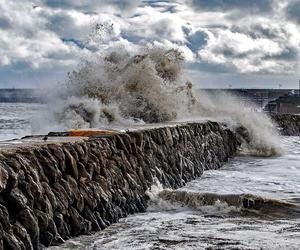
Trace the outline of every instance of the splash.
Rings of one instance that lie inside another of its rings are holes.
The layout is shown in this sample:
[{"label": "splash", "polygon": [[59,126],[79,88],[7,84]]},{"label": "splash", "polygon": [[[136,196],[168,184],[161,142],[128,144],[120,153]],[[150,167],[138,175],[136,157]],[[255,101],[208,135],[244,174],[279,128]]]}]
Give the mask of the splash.
[{"label": "splash", "polygon": [[271,199],[264,198],[259,196],[248,194],[228,194],[224,195],[212,193],[199,193],[184,191],[174,190],[176,191],[168,190],[164,190],[157,195],[162,199],[168,201],[172,203],[178,203],[185,206],[195,209],[201,209],[208,206],[215,206],[220,207],[221,204],[225,204],[230,208],[235,207],[236,209],[257,211],[263,214],[274,216],[284,216],[288,215],[291,216],[293,215],[299,217],[300,209],[298,205],[292,203],[279,200]]},{"label": "splash", "polygon": [[242,145],[240,149],[240,154],[260,156],[272,156],[281,154],[283,150],[281,146],[278,130],[277,128],[271,120],[265,113],[256,111],[259,109],[253,104],[247,103],[241,100],[237,97],[229,94],[220,92],[215,97],[205,92],[199,92],[197,97],[198,105],[196,111],[199,115],[208,119],[213,119],[217,121],[226,123],[229,127],[239,135],[242,142]]},{"label": "splash", "polygon": [[[67,84],[68,94],[79,97],[87,96],[86,97],[98,100],[104,105],[118,107],[118,112],[126,119],[130,119],[134,121],[139,120],[149,123],[154,123],[168,121],[176,119],[181,111],[187,112],[186,106],[183,102],[187,101],[182,98],[183,89],[179,85],[179,81],[183,60],[181,53],[176,50],[169,50],[167,51],[157,48],[140,49],[139,54],[133,54],[125,51],[121,52],[113,51],[104,56],[101,56],[92,62],[88,62],[77,71],[72,72],[69,76]],[[110,119],[111,122],[119,121],[116,119]],[[103,120],[99,119],[100,125]]]},{"label": "splash", "polygon": [[147,210],[150,211],[167,211],[176,209],[179,207],[175,204],[173,204],[161,198],[159,195],[164,190],[163,186],[156,177],[154,180],[154,181],[153,185],[147,190],[145,194],[146,194],[149,200],[148,199]]},{"label": "splash", "polygon": [[179,190],[164,189],[160,182],[156,179],[150,189],[146,193],[149,199],[147,211],[165,211],[195,209],[207,214],[213,214],[215,213],[220,214],[241,213],[245,215],[258,215],[270,217],[286,217],[286,216],[298,218],[300,213],[300,207],[296,204],[282,200],[270,199],[255,195],[249,194],[228,194],[206,193],[194,192]]},{"label": "splash", "polygon": [[[164,189],[161,183],[156,179],[154,183],[150,189],[145,192],[149,199],[147,206],[147,211],[151,212],[172,211],[180,211],[180,210],[184,211],[189,208],[191,208],[199,210],[206,214],[219,213],[226,214],[239,211],[240,208],[234,206],[230,206],[230,205],[224,202],[219,200],[215,200],[212,202],[206,204],[196,201],[195,197],[197,197],[196,194],[194,195],[191,193],[168,189]],[[186,193],[189,194],[189,197],[182,195]]]},{"label": "splash", "polygon": [[[264,114],[251,111],[251,107],[247,106],[235,97],[222,94],[215,96],[210,96],[204,92],[194,90],[192,83],[183,78],[184,57],[181,52],[175,49],[167,49],[152,45],[147,47],[137,46],[133,49],[127,49],[123,47],[113,47],[106,50],[81,64],[78,70],[69,73],[67,82],[60,90],[60,96],[59,100],[52,101],[49,107],[50,114],[48,114],[47,124],[55,128],[59,124],[60,129],[81,128],[92,128],[106,126],[124,126],[129,127],[137,123],[159,123],[169,121],[193,121],[206,118],[226,123],[231,128],[237,131],[243,141],[242,152],[249,154],[274,155],[280,153],[279,140],[276,130],[270,119]],[[245,128],[244,132],[239,128]],[[54,120],[56,125],[52,125]]]}]

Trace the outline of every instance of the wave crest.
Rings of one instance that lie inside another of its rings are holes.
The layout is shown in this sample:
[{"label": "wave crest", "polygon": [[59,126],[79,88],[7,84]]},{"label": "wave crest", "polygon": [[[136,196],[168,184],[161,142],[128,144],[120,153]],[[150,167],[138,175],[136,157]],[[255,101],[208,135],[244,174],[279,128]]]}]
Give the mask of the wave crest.
[{"label": "wave crest", "polygon": [[200,209],[205,206],[213,206],[217,205],[221,203],[226,203],[230,207],[234,207],[238,209],[247,210],[257,211],[263,214],[273,216],[281,216],[292,215],[299,216],[300,212],[300,207],[296,204],[284,201],[273,199],[269,199],[254,195],[248,194],[226,194],[204,193],[198,193],[185,191],[171,190],[163,190],[157,195],[162,199],[171,203],[178,203],[182,205],[196,209]]}]

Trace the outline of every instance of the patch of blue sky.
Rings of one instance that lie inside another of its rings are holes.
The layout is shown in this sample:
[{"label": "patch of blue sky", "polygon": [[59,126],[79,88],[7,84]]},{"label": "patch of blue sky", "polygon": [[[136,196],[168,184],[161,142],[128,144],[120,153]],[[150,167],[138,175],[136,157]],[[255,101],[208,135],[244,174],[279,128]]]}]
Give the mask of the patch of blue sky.
[{"label": "patch of blue sky", "polygon": [[71,43],[74,44],[81,49],[87,48],[86,44],[79,40],[78,40],[71,38],[61,38],[61,39],[64,43],[69,44]]}]

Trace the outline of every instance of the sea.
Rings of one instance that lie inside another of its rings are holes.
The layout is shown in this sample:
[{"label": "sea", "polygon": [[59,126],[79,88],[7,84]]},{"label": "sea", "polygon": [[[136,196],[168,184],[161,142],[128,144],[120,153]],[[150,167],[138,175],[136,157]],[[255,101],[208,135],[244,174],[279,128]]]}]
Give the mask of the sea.
[{"label": "sea", "polygon": [[[246,193],[266,200],[266,206],[260,211],[245,208],[238,205],[229,205],[221,199],[212,205],[191,205],[187,200],[175,201],[163,200],[158,194],[163,190],[159,183],[153,186],[149,192],[151,198],[146,212],[135,214],[123,219],[100,232],[91,235],[74,238],[57,247],[51,247],[51,249],[178,249],[300,249],[300,212],[298,208],[300,204],[300,142],[299,137],[281,137],[281,141],[284,151],[282,155],[273,157],[238,156],[231,160],[220,169],[207,171],[199,178],[189,183],[184,187],[174,192],[187,191],[191,193],[191,199],[199,194],[230,195],[242,196]],[[34,117],[45,108],[42,103],[6,102],[0,104],[0,141],[15,139],[32,133],[31,128]]]},{"label": "sea", "polygon": [[46,105],[39,103],[28,103],[16,102],[18,103],[10,102],[0,102],[0,141],[16,139],[20,138],[27,135],[31,135],[33,133],[32,129],[32,125],[38,115],[42,112]]}]

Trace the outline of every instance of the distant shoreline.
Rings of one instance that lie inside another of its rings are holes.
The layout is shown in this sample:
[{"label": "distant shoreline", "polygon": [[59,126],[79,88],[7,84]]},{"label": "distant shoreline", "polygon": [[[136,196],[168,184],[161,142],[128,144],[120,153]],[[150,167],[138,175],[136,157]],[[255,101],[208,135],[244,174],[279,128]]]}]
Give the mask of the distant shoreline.
[{"label": "distant shoreline", "polygon": [[[270,100],[274,100],[281,96],[287,95],[293,92],[297,94],[300,91],[297,89],[259,89],[249,88],[251,89],[243,88],[195,88],[195,91],[203,91],[210,95],[218,94],[221,92],[228,93],[239,97],[244,100],[256,103],[260,106],[262,106],[269,102]],[[5,103],[13,103],[17,102],[30,103],[44,103],[45,101],[43,89],[28,88],[0,88],[0,102]]]}]

